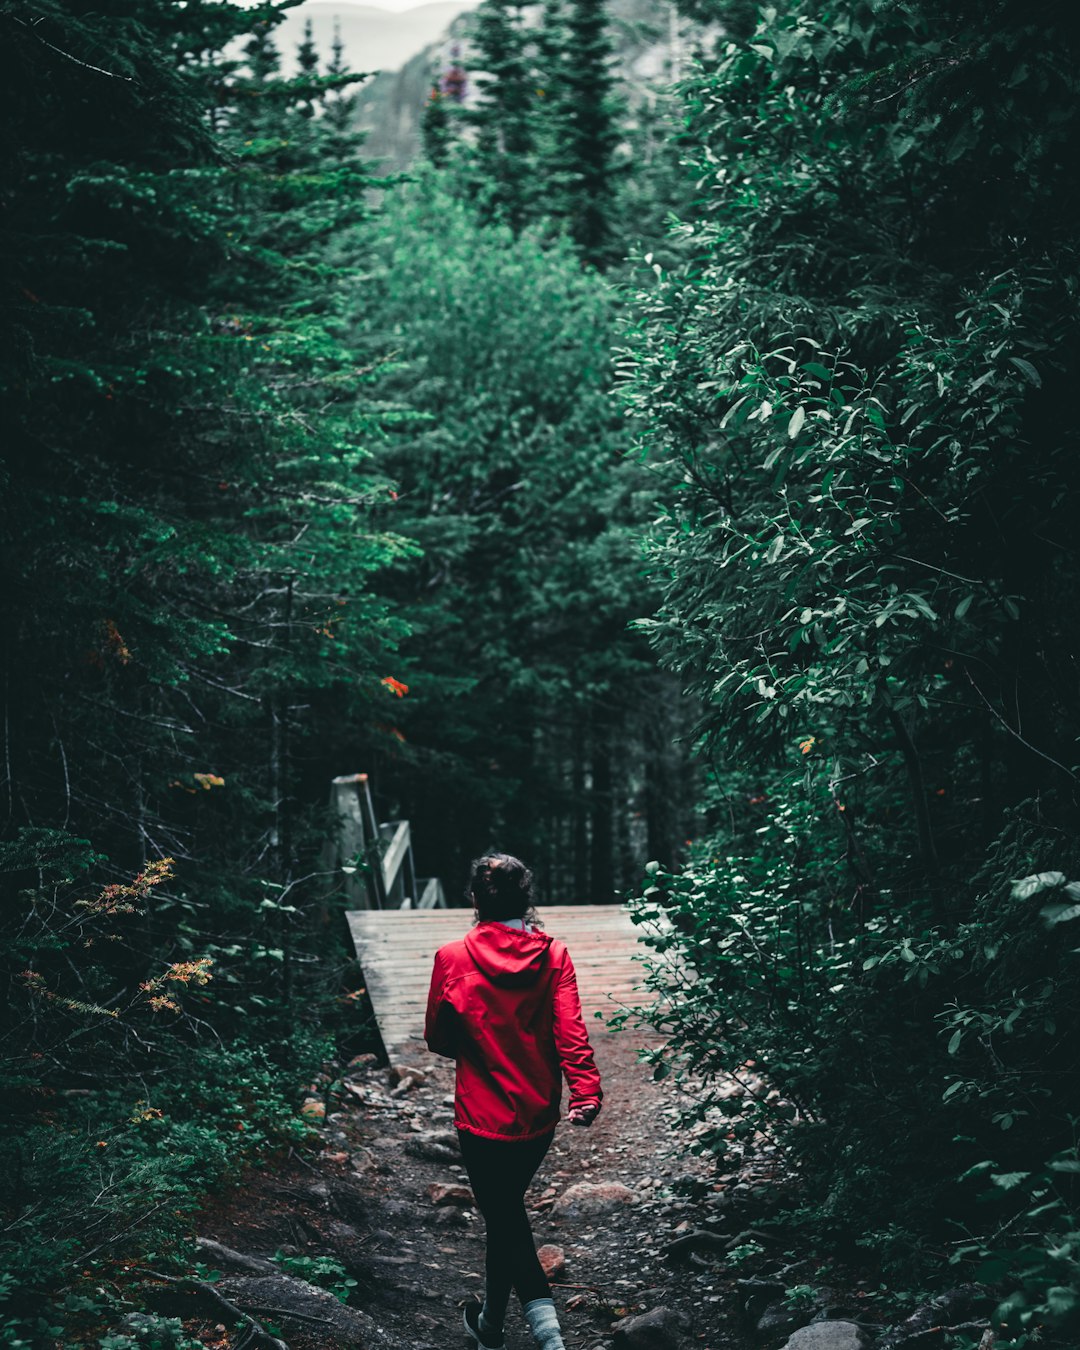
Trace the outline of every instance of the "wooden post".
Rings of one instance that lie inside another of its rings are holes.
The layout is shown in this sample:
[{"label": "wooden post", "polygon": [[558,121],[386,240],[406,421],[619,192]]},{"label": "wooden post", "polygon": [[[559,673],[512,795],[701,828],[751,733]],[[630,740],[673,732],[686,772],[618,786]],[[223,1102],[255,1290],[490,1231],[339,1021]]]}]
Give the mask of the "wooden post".
[{"label": "wooden post", "polygon": [[355,870],[344,872],[343,885],[350,907],[361,909],[385,907],[386,896],[381,861],[377,852],[379,833],[371,800],[367,774],[353,774],[335,777],[331,782],[330,804],[331,810],[338,823],[337,833],[327,848],[328,870],[335,871],[350,863],[365,863],[366,867],[356,866]]}]

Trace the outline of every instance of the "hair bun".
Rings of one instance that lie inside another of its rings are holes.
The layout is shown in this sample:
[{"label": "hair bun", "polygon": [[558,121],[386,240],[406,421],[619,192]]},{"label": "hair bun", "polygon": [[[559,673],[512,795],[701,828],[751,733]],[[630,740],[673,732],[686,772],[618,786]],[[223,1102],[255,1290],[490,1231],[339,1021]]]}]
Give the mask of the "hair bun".
[{"label": "hair bun", "polygon": [[532,904],[532,873],[522,861],[508,854],[492,852],[474,860],[471,868],[468,897],[476,907],[481,920],[517,918],[524,916]]}]

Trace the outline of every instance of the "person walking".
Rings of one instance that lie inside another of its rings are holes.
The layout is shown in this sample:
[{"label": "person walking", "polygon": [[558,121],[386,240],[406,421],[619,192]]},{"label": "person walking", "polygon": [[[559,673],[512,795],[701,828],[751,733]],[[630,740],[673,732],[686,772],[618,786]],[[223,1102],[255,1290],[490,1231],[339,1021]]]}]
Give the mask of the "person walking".
[{"label": "person walking", "polygon": [[503,1327],[511,1292],[516,1291],[532,1335],[542,1350],[565,1350],[551,1290],[538,1258],[524,1202],[525,1193],[550,1146],[559,1120],[563,1076],[569,1087],[568,1120],[588,1127],[600,1110],[603,1092],[583,1019],[574,968],[565,944],[543,932],[532,901],[532,874],[520,859],[494,851],[473,862],[468,891],[477,919],[465,938],[442,946],[435,955],[426,1014],[425,1039],[430,1051],[456,1060],[455,1120],[464,1165],[487,1230],[485,1301],[464,1308],[464,1330],[481,1350],[504,1350]]}]

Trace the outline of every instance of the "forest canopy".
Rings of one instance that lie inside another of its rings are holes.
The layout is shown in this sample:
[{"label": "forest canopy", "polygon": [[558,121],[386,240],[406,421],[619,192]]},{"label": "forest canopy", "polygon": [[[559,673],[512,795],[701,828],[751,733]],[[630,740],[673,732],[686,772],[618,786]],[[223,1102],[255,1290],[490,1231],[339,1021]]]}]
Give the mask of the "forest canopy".
[{"label": "forest canopy", "polygon": [[[4,1092],[0,1326],[11,1345],[87,1346],[114,1311],[88,1292],[107,1265],[152,1249],[177,1273],[192,1266],[192,1220],[210,1190],[306,1138],[299,1089],[327,1061],[377,1048],[342,914],[358,893],[332,857],[331,778],[367,773],[382,816],[410,820],[419,867],[458,901],[469,859],[494,843],[531,860],[545,902],[631,903],[660,999],[621,1019],[659,1032],[648,1059],[686,1088],[685,1145],[716,1163],[764,1138],[779,1150],[788,1183],[769,1222],[782,1237],[896,1291],[979,1286],[995,1348],[1073,1344],[1080,1321],[1076,919],[1080,916],[1078,598],[1073,520],[1080,462],[1070,380],[1078,353],[1080,20],[1071,1],[685,0],[657,21],[616,0],[481,0],[462,51],[436,61],[422,112],[424,154],[401,175],[367,158],[344,44],[283,53],[274,31],[293,0],[239,6],[220,0],[0,0],[3,103],[2,552]],[[646,91],[626,73],[630,30],[664,58]],[[751,1060],[769,1090],[732,1102],[725,1085]]]}]

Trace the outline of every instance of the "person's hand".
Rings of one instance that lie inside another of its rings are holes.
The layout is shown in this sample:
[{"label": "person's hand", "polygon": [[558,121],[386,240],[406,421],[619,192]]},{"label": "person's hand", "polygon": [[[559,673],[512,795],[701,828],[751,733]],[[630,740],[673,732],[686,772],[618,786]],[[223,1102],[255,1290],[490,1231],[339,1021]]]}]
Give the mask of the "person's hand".
[{"label": "person's hand", "polygon": [[567,1118],[571,1124],[587,1127],[593,1122],[599,1112],[599,1106],[595,1104],[584,1104],[570,1107]]}]

